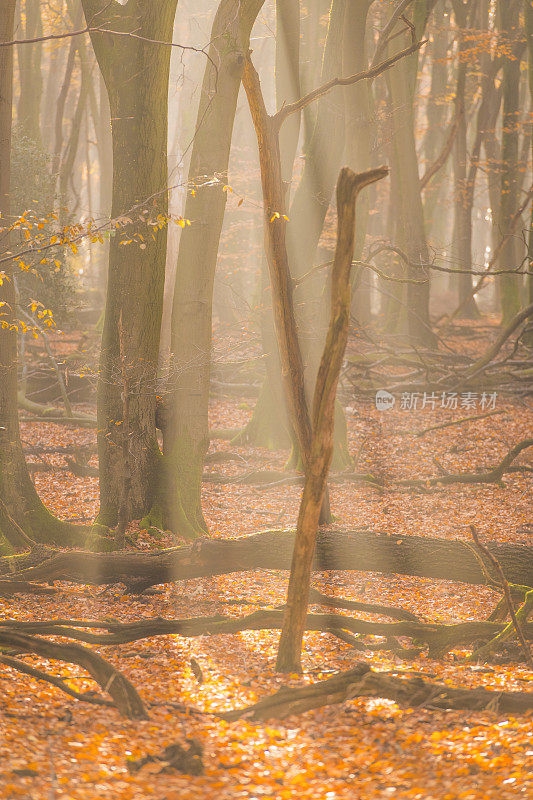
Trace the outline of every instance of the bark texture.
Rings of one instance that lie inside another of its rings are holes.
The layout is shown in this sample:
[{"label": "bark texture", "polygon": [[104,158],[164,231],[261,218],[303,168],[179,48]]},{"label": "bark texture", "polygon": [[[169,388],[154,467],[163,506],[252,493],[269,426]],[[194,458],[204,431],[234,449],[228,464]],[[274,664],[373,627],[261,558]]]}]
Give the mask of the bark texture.
[{"label": "bark texture", "polygon": [[[129,442],[131,487],[128,512],[129,518],[139,518],[150,508],[155,491],[159,458],[156,435],[156,389],[166,252],[168,199],[167,184],[167,103],[171,47],[160,42],[171,42],[177,0],[163,0],[157,4],[143,0],[131,0],[125,5],[97,0],[82,0],[86,21],[97,19],[99,24],[122,35],[93,32],[91,36],[96,56],[108,90],[112,122],[113,176],[112,217],[119,223],[110,243],[109,273],[98,390],[98,434],[100,477],[100,523],[115,525],[125,471],[122,442],[124,436],[122,391],[123,371],[127,370],[132,393],[129,404]],[[124,331],[124,359],[120,357],[118,325],[121,318]]]},{"label": "bark texture", "polygon": [[[391,104],[393,138],[391,150],[391,170],[394,188],[394,214],[396,229],[395,235],[400,247],[408,257],[407,276],[415,282],[407,283],[406,298],[407,330],[412,341],[427,345],[434,342],[429,317],[429,273],[426,267],[429,258],[421,193],[415,136],[414,97],[417,76],[418,54],[417,53],[399,61],[387,74]],[[430,0],[416,0],[414,11],[415,36],[420,39],[425,30],[429,13]],[[395,37],[389,45],[390,56],[405,46],[408,32]],[[397,32],[405,25],[400,21]]]},{"label": "bark texture", "polygon": [[[295,539],[294,533],[283,531],[267,531],[231,540],[201,538],[189,546],[148,553],[129,552],[100,554],[83,552],[59,553],[24,573],[24,580],[61,579],[98,585],[124,583],[138,589],[164,583],[208,576],[255,570],[286,570],[290,568]],[[349,532],[328,530],[318,532],[312,571],[353,571],[391,573],[454,581],[477,585],[487,584],[491,575],[491,566],[485,564],[470,541],[463,541],[362,531]],[[527,586],[533,586],[533,547],[523,544],[503,544],[488,541],[487,546],[499,561],[509,582]],[[12,570],[12,560],[1,559],[0,570],[5,574]],[[16,561],[22,568],[27,557],[19,556]]]},{"label": "bark texture", "polygon": [[172,318],[170,383],[165,401],[164,450],[160,480],[160,498],[165,526],[188,538],[193,538],[206,530],[200,501],[203,464],[208,445],[208,411],[212,330],[212,298],[219,243],[227,198],[228,164],[238,96],[252,27],[265,0],[222,0],[213,24],[209,57],[205,72],[189,173],[191,188],[187,197],[184,217],[192,223],[182,230],[177,263]]}]

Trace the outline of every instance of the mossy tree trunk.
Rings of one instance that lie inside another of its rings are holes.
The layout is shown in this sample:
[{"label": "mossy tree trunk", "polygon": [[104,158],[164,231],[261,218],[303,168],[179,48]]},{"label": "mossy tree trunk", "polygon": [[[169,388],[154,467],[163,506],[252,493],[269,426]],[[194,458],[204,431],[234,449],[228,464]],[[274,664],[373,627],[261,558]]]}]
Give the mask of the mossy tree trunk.
[{"label": "mossy tree trunk", "polygon": [[205,72],[189,173],[196,186],[187,196],[185,216],[192,223],[182,230],[177,263],[172,318],[170,379],[165,405],[163,469],[160,488],[164,525],[186,537],[194,537],[205,531],[200,499],[203,464],[209,441],[208,413],[212,328],[212,298],[219,243],[227,197],[226,191],[228,164],[238,95],[252,27],[265,0],[222,0],[214,21],[208,61]]},{"label": "mossy tree trunk", "polygon": [[[130,491],[128,513],[130,519],[142,516],[152,506],[160,461],[156,435],[156,389],[166,253],[168,197],[167,186],[167,106],[170,58],[173,27],[177,0],[161,0],[157,4],[144,0],[131,0],[125,5],[97,0],[81,0],[87,21],[98,15],[98,23],[122,35],[93,32],[91,36],[96,56],[108,91],[112,124],[113,166],[112,218],[120,222],[110,242],[109,271],[98,390],[98,441],[100,472],[100,523],[115,525],[126,470],[122,445],[123,431],[129,430]],[[123,424],[123,402],[121,397],[124,369],[128,371],[128,384],[131,388],[128,425]],[[124,353],[120,358],[119,320],[123,326]]]},{"label": "mossy tree trunk", "polygon": [[[18,415],[17,394],[17,357],[16,302],[13,277],[14,271],[14,261],[6,260],[1,265],[2,279],[0,287],[0,496],[3,506],[0,516],[0,537],[10,542],[18,538],[15,523],[25,530],[30,537],[35,540],[60,544],[80,544],[82,530],[56,519],[46,510],[37,493],[28,472],[21,444]],[[8,228],[10,221],[10,177],[13,99],[12,87],[13,79],[13,47],[0,47],[0,225]],[[0,41],[13,41],[15,0],[0,0]],[[3,230],[0,235],[0,254],[4,256],[9,249],[9,230]]]}]

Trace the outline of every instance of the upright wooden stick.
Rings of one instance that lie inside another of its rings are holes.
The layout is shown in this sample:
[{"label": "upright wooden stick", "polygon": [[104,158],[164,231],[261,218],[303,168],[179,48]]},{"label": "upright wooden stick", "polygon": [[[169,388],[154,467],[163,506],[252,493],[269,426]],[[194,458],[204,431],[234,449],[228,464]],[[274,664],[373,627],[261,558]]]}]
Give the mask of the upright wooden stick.
[{"label": "upright wooden stick", "polygon": [[276,667],[281,672],[301,672],[301,649],[308,604],[310,579],[321,507],[333,452],[334,428],[334,408],[338,381],[348,337],[351,301],[351,289],[350,276],[353,257],[355,234],[355,205],[358,194],[364,187],[385,177],[389,169],[382,167],[358,174],[345,167],[340,174],[337,186],[338,229],[336,251],[332,269],[331,292],[331,315],[329,328],[316,382],[313,407],[311,446],[302,499],[300,507],[288,590],[287,605],[279,646]]}]

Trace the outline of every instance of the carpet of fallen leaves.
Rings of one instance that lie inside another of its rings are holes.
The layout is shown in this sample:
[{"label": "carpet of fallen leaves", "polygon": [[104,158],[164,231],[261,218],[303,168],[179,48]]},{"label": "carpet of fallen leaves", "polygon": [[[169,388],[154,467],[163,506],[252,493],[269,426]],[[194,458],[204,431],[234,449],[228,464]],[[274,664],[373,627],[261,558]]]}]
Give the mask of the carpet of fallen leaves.
[{"label": "carpet of fallen leaves", "polygon": [[[373,668],[420,676],[458,686],[484,686],[491,689],[533,690],[533,676],[523,663],[466,665],[461,650],[438,662],[423,656],[409,662],[385,653],[361,654],[326,633],[305,635],[304,676],[279,676],[273,671],[278,633],[245,632],[236,635],[204,636],[192,640],[169,635],[118,647],[101,647],[98,651],[124,672],[138,689],[151,715],[146,722],[126,722],[115,711],[75,702],[52,687],[2,667],[0,674],[0,797],[5,798],[70,798],[77,800],[152,798],[162,800],[262,798],[318,800],[408,798],[427,800],[468,800],[525,798],[533,795],[533,720],[530,716],[508,717],[491,713],[442,712],[425,708],[401,709],[389,700],[357,699],[273,724],[224,723],[211,714],[251,703],[282,686],[324,678],[364,657]],[[412,432],[476,412],[460,410],[379,411],[369,402],[355,401],[348,406],[349,443],[359,471],[370,471],[385,478],[430,477],[441,468],[456,472],[495,465],[510,447],[531,433],[531,401],[500,396],[495,407],[504,414],[415,437]],[[404,489],[381,492],[360,484],[331,485],[331,501],[336,527],[377,529],[397,533],[468,539],[468,524],[475,523],[481,536],[493,540],[531,542],[531,476],[518,472],[505,475],[504,485],[451,486],[420,492]],[[107,589],[60,584],[54,597],[0,599],[2,618],[34,619],[107,617],[123,621],[156,617],[183,617],[218,613],[237,615],[284,602],[287,573],[260,571],[166,585],[159,592],[136,597],[124,596],[118,586]],[[327,594],[400,606],[428,620],[453,621],[486,618],[499,598],[491,589],[441,581],[367,573],[315,574],[313,584]],[[293,485],[270,488],[205,483],[204,512],[212,535],[235,538],[265,528],[294,526],[301,489]],[[49,508],[65,520],[90,521],[97,511],[97,479],[77,478],[65,470],[62,455],[30,456],[53,465],[54,471],[35,473],[36,485]],[[205,775],[161,774],[161,764],[153,761],[132,774],[127,763],[192,737],[204,746]],[[207,466],[208,471],[238,474],[257,469],[283,469],[287,453],[237,447],[214,438],[210,450],[231,450],[237,460]],[[23,423],[25,445],[87,444],[94,442],[94,432],[40,423]],[[211,405],[212,428],[236,428],[249,420],[254,400],[218,398]],[[96,688],[81,670],[28,657],[27,662],[65,678],[78,691]],[[153,542],[142,532],[138,547],[165,546],[170,538]],[[201,665],[202,684],[192,671],[191,658]],[[518,463],[532,463],[526,451]]]}]

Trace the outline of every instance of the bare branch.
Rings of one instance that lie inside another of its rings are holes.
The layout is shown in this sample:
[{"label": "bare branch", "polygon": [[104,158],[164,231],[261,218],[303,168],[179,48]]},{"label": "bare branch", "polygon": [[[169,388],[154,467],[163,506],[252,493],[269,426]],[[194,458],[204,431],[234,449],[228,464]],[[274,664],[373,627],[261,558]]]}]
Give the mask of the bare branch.
[{"label": "bare branch", "polygon": [[421,190],[425,189],[432,179],[441,169],[446,163],[451,153],[455,139],[464,110],[460,109],[454,116],[447,136],[441,152],[432,164],[428,168],[420,180],[420,186]]},{"label": "bare branch", "polygon": [[319,87],[313,90],[295,102],[285,105],[271,118],[275,129],[279,130],[286,119],[291,115],[298,112],[337,86],[343,86],[352,85],[361,81],[373,79],[387,70],[400,60],[418,51],[423,45],[427,43],[427,39],[415,43],[397,53],[374,67],[347,77],[336,77]]},{"label": "bare branch", "polygon": [[394,11],[389,20],[381,32],[379,38],[371,66],[372,67],[376,66],[389,41],[389,36],[397,22],[403,15],[408,6],[414,1],[412,0],[403,0]]}]

